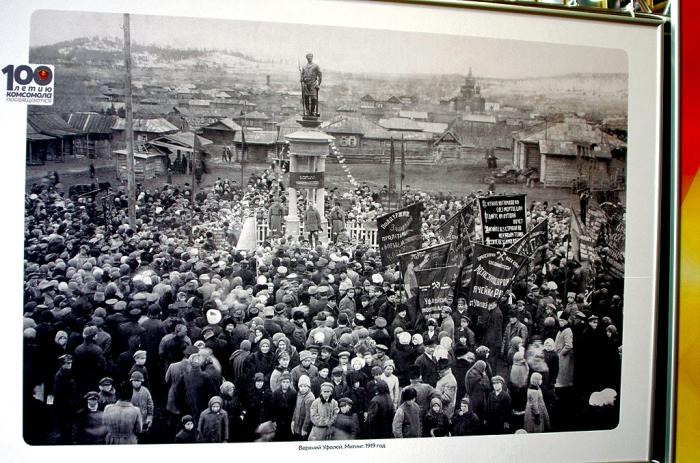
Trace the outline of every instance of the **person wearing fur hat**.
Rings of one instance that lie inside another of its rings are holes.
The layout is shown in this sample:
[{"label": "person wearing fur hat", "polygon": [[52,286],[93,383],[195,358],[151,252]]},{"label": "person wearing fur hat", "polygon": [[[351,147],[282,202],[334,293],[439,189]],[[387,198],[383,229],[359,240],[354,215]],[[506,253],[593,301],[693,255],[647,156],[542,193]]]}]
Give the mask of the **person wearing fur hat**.
[{"label": "person wearing fur hat", "polygon": [[334,385],[326,382],[321,385],[320,397],[316,398],[312,403],[310,409],[310,418],[313,426],[308,438],[309,441],[320,440],[328,440],[333,438],[335,420],[339,412],[338,402],[332,398]]},{"label": "person wearing fur hat", "polygon": [[292,386],[296,388],[296,386],[301,376],[304,375],[311,379],[315,378],[318,374],[318,368],[312,364],[313,358],[311,352],[307,350],[302,350],[299,354],[300,363],[291,370]]},{"label": "person wearing fur hat", "polygon": [[397,438],[402,438],[421,437],[422,433],[422,424],[420,407],[416,402],[417,392],[410,386],[401,391],[401,404],[396,410],[392,423],[393,436]]},{"label": "person wearing fur hat", "polygon": [[513,411],[511,403],[511,397],[504,387],[505,383],[504,379],[500,376],[494,376],[491,381],[493,389],[488,393],[486,408],[484,418],[484,423],[489,434],[502,434],[508,432]]},{"label": "person wearing fur hat", "polygon": [[448,434],[450,424],[448,415],[444,412],[443,401],[438,397],[433,397],[429,402],[429,409],[425,414],[422,421],[422,426],[423,430],[422,437],[444,436]]},{"label": "person wearing fur hat", "polygon": [[195,424],[191,415],[184,415],[181,420],[181,425],[182,429],[176,434],[175,439],[175,443],[183,444],[188,443],[192,444],[196,442],[196,437]]},{"label": "person wearing fur hat", "polygon": [[294,440],[305,440],[311,430],[312,424],[310,414],[311,405],[315,399],[314,395],[311,391],[311,382],[309,376],[302,374],[299,378],[297,384],[297,394],[296,403],[292,417],[292,432]]},{"label": "person wearing fur hat", "polygon": [[227,412],[223,408],[223,399],[219,396],[212,396],[208,403],[208,408],[201,412],[198,422],[197,431],[197,443],[217,443],[228,442],[229,436],[229,420]]},{"label": "person wearing fur hat", "polygon": [[358,414],[354,409],[354,403],[351,398],[345,397],[338,400],[339,411],[334,424],[334,431],[333,440],[353,440],[357,438],[360,431],[360,422]]},{"label": "person wearing fur hat", "polygon": [[453,436],[464,436],[477,434],[481,428],[480,418],[474,412],[471,408],[470,398],[466,397],[460,401],[460,407],[451,418],[451,430],[450,434]]},{"label": "person wearing fur hat", "polygon": [[270,400],[270,419],[275,422],[277,426],[277,430],[275,439],[278,441],[289,441],[292,437],[292,433],[291,424],[294,411],[296,405],[297,393],[291,386],[291,376],[287,371],[280,376],[280,387],[272,392]]},{"label": "person wearing fur hat", "polygon": [[368,409],[367,426],[368,437],[372,439],[385,438],[390,438],[393,434],[392,424],[395,410],[389,393],[389,389],[386,383],[382,381],[377,381],[374,390],[374,395],[370,402]]}]

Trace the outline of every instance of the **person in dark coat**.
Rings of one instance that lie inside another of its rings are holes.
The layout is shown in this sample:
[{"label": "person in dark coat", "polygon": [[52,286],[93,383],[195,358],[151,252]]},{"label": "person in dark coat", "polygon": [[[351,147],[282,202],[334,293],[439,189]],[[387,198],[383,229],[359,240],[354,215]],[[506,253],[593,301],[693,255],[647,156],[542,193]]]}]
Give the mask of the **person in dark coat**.
[{"label": "person in dark coat", "polygon": [[213,396],[208,402],[208,408],[202,411],[199,418],[197,430],[197,443],[218,443],[227,442],[229,437],[228,422],[228,413],[222,408],[223,400],[218,396]]},{"label": "person in dark coat", "polygon": [[278,429],[274,440],[281,441],[288,441],[292,439],[291,424],[296,402],[297,392],[291,388],[291,376],[288,372],[284,372],[280,378],[280,388],[272,392],[270,403],[270,419],[276,423]]},{"label": "person in dark coat", "polygon": [[338,402],[340,412],[336,417],[334,424],[334,429],[333,440],[352,440],[357,439],[360,429],[359,419],[358,414],[353,409],[354,402],[350,398],[346,397],[340,399]]},{"label": "person in dark coat", "polygon": [[191,367],[183,375],[180,388],[182,395],[182,401],[187,409],[186,411],[193,416],[193,419],[198,420],[201,412],[209,407],[208,398],[212,397],[218,393],[218,388],[212,378],[201,369],[203,361],[201,356],[197,354],[193,354],[189,359]]},{"label": "person in dark coat", "polygon": [[243,406],[233,383],[225,380],[220,387],[221,397],[223,401],[222,408],[227,412],[229,422],[228,429],[230,442],[241,442],[244,436],[243,427],[243,421],[244,411]]},{"label": "person in dark coat", "polygon": [[99,408],[99,394],[95,391],[90,391],[83,397],[86,402],[86,406],[77,413],[75,437],[75,443],[82,445],[91,445],[104,444],[107,430],[102,423],[102,417],[103,413]]},{"label": "person in dark coat", "polygon": [[[159,359],[159,346],[162,339],[166,333],[164,325],[160,318],[161,313],[160,306],[154,304],[149,307],[148,312],[148,317],[141,325],[144,330],[142,347],[147,353],[147,369],[155,374],[156,372],[163,371]],[[160,393],[160,387],[152,387],[154,393]]]},{"label": "person in dark coat", "polygon": [[244,422],[246,433],[249,437],[254,436],[255,430],[259,424],[269,420],[271,411],[271,400],[272,392],[268,386],[266,386],[263,373],[257,371],[252,382],[253,386],[250,391],[246,396],[246,404]]},{"label": "person in dark coat", "polygon": [[258,343],[259,350],[248,357],[246,360],[250,365],[250,370],[257,372],[262,372],[268,379],[275,366],[273,353],[270,351],[271,345],[270,339],[264,338]]},{"label": "person in dark coat", "polygon": [[460,401],[460,407],[453,416],[451,422],[451,436],[464,436],[477,434],[480,429],[480,419],[470,408],[470,401],[467,396]]},{"label": "person in dark coat", "polygon": [[461,345],[456,345],[454,352],[456,361],[450,366],[457,383],[456,397],[458,401],[466,395],[466,390],[465,381],[467,372],[473,365],[467,360],[467,356],[469,353],[466,346]]},{"label": "person in dark coat", "polygon": [[191,415],[186,415],[182,417],[181,422],[182,429],[176,434],[175,439],[175,443],[195,443],[197,435],[195,429],[195,424]]},{"label": "person in dark coat", "polygon": [[442,400],[438,397],[433,397],[430,402],[430,407],[423,419],[423,437],[439,436],[443,436],[447,435],[450,429],[450,424],[449,419],[443,410],[443,405]]},{"label": "person in dark coat", "polygon": [[304,224],[305,230],[308,234],[308,238],[310,243],[312,247],[316,247],[318,244],[318,232],[321,231],[322,224],[320,215],[317,209],[313,205],[312,203],[309,203],[308,207],[304,214]]},{"label": "person in dark coat", "polygon": [[478,360],[474,365],[467,373],[465,380],[465,391],[470,400],[470,409],[478,415],[484,416],[484,412],[487,394],[490,390],[490,382],[486,372],[486,363],[482,360]]},{"label": "person in dark coat", "polygon": [[98,331],[97,327],[93,326],[86,326],[83,330],[83,343],[76,348],[73,354],[73,366],[72,373],[76,383],[78,396],[83,395],[91,389],[94,389],[105,373],[106,361],[102,350],[95,341],[95,337]]},{"label": "person in dark coat", "polygon": [[62,365],[54,377],[53,388],[53,404],[55,408],[56,414],[60,419],[60,441],[64,444],[70,444],[72,441],[72,435],[75,419],[75,415],[78,405],[78,397],[75,382],[71,373],[73,362],[72,356],[68,353],[61,357]]},{"label": "person in dark coat", "polygon": [[425,340],[424,344],[425,348],[425,352],[416,359],[415,363],[420,369],[421,377],[423,382],[435,388],[438,380],[437,361],[433,355],[435,348],[435,342],[431,339],[429,340]]},{"label": "person in dark coat", "polygon": [[484,316],[484,323],[485,329],[482,344],[490,349],[491,354],[488,360],[492,370],[496,370],[496,362],[498,355],[501,351],[503,336],[503,315],[501,310],[495,303]]},{"label": "person in dark coat", "polygon": [[510,422],[513,412],[511,404],[511,399],[508,393],[504,388],[505,380],[499,376],[494,376],[491,381],[493,386],[493,390],[489,392],[487,399],[486,409],[484,417],[485,424],[489,434],[502,434],[508,432],[510,428]]},{"label": "person in dark coat", "polygon": [[383,438],[389,438],[393,436],[392,425],[394,414],[394,406],[389,394],[389,389],[387,384],[382,381],[378,381],[375,387],[375,394],[369,403],[367,424],[368,432],[368,437],[372,439]]}]

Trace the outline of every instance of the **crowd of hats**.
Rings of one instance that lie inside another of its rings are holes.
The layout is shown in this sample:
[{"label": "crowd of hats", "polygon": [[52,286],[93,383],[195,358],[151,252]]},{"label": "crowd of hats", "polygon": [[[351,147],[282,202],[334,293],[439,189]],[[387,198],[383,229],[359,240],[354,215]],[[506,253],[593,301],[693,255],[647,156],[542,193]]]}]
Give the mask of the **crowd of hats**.
[{"label": "crowd of hats", "polygon": [[[102,209],[85,197],[74,200],[44,186],[36,186],[27,194],[25,207],[24,294],[25,386],[42,385],[49,396],[60,365],[73,362],[76,391],[86,399],[93,399],[98,386],[133,381],[148,383],[153,390],[156,408],[164,408],[164,374],[173,359],[160,349],[180,333],[188,339],[180,354],[205,356],[203,365],[228,392],[232,387],[245,403],[246,389],[261,380],[270,385],[277,361],[290,362],[275,381],[293,379],[293,369],[308,360],[328,369],[329,379],[311,387],[339,389],[332,378],[362,371],[366,382],[390,369],[400,377],[401,387],[408,384],[411,363],[428,347],[434,349],[437,370],[446,371],[458,356],[484,357],[484,347],[475,346],[468,353],[459,335],[443,330],[446,318],[460,322],[454,307],[445,306],[427,322],[400,301],[402,283],[397,267],[382,268],[379,252],[363,244],[309,246],[307,241],[293,236],[267,241],[251,252],[238,251],[226,241],[217,244],[205,223],[220,223],[223,230],[235,228],[244,217],[264,212],[270,199],[285,194],[267,173],[253,178],[243,191],[230,181],[219,180],[193,203],[189,189],[167,185],[139,192],[136,227],[129,227],[124,189],[114,192],[111,215],[105,219]],[[575,317],[596,317],[597,310],[570,308],[556,282],[532,274],[521,296],[531,308],[550,294],[542,319]],[[461,197],[413,191],[405,193],[405,199],[423,201],[424,245],[437,243],[436,229],[478,194]],[[567,257],[568,211],[559,206],[534,205],[529,215],[531,221],[550,219],[550,264]],[[375,206],[378,192],[349,178],[356,189],[352,208],[361,214],[382,212]],[[104,361],[87,371],[79,345],[95,342]],[[235,377],[237,352],[247,352],[253,367],[245,378]],[[151,339],[141,326],[155,320],[163,330],[158,338]],[[356,300],[343,304],[344,294],[353,289]],[[519,318],[515,300],[506,302]],[[603,324],[606,328],[620,321],[607,319]],[[337,396],[345,404],[353,404],[349,397]],[[476,325],[476,315],[462,316]],[[147,367],[133,369],[145,360]],[[195,418],[200,410],[188,410]],[[338,199],[331,190],[330,201]]]}]

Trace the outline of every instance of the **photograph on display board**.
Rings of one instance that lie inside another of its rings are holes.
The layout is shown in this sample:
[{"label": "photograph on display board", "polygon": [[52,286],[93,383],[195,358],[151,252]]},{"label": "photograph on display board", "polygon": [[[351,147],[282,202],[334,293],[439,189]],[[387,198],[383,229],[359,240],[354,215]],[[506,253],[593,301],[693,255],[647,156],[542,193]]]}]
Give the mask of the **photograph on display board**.
[{"label": "photograph on display board", "polygon": [[23,436],[28,445],[189,443],[417,438],[615,429],[620,419],[626,228],[628,76],[627,53],[616,49],[452,35],[271,22],[41,10],[32,14],[28,57],[54,78],[53,105],[28,105],[24,233],[23,396]]}]

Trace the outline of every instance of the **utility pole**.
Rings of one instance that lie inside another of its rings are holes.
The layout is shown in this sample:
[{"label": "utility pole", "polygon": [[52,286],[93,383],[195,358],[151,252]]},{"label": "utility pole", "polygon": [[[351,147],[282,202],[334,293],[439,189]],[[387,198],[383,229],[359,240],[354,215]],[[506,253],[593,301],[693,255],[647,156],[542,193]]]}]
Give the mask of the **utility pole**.
[{"label": "utility pole", "polygon": [[197,135],[196,130],[193,126],[193,144],[191,160],[192,164],[192,177],[191,179],[192,183],[192,187],[191,189],[192,193],[191,200],[193,205],[194,205],[196,193],[197,186],[196,179],[196,174],[195,174],[197,167]]},{"label": "utility pole", "polygon": [[127,196],[129,224],[131,228],[136,228],[136,214],[135,210],[136,196],[135,164],[134,157],[133,115],[132,102],[131,75],[130,38],[130,16],[128,13],[123,16],[124,38],[124,45],[126,76],[125,93],[126,129],[127,153],[126,159],[127,163]]}]

